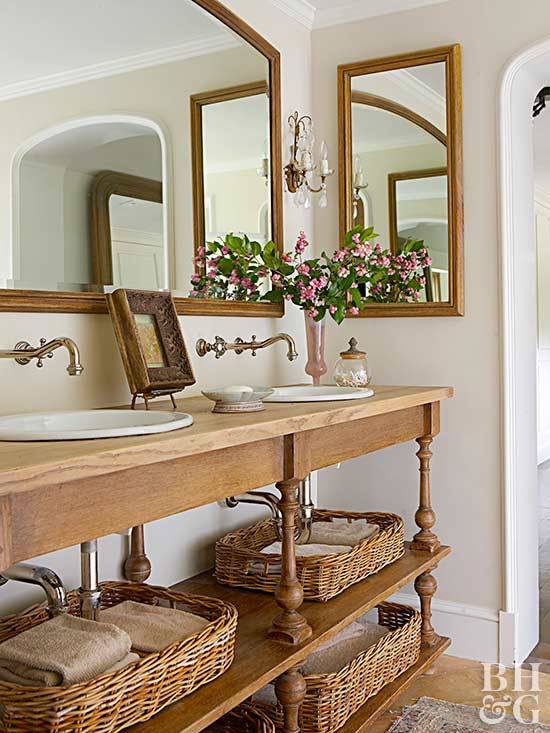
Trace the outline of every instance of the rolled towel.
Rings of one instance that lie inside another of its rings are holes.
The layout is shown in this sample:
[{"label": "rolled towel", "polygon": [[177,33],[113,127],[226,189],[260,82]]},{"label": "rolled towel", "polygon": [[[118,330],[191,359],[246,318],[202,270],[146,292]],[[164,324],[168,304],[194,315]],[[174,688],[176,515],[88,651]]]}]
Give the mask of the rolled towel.
[{"label": "rolled towel", "polygon": [[123,630],[129,635],[133,649],[144,652],[157,652],[163,650],[171,644],[185,639],[201,631],[208,625],[209,621],[201,617],[182,610],[144,604],[133,601],[125,601],[117,605],[101,611],[100,620],[113,624]]},{"label": "rolled towel", "polygon": [[[352,549],[350,545],[343,545],[316,543],[308,543],[308,544],[296,546],[296,556],[301,557],[320,556],[334,554],[339,554],[348,552]],[[275,542],[261,550],[261,554],[282,554],[282,542]]]},{"label": "rolled towel", "polygon": [[[5,668],[0,668],[0,680],[10,683],[22,686],[34,687],[47,686],[43,684],[40,684],[35,681],[18,675]],[[140,660],[140,656],[134,653],[129,653],[121,660],[103,672],[100,676],[113,673],[127,666]]]},{"label": "rolled towel", "polygon": [[369,524],[361,520],[357,520],[350,523],[345,520],[336,519],[331,522],[313,522],[309,543],[313,543],[329,545],[347,545],[356,546],[361,542],[373,536],[379,532],[379,526],[375,524]]},{"label": "rolled towel", "polygon": [[130,638],[124,631],[108,623],[98,623],[66,614],[62,614],[28,630],[0,644],[0,669],[4,675],[10,673],[20,680],[26,680],[28,685],[50,687],[64,685],[72,685],[91,680],[105,673],[129,655],[131,645]]},{"label": "rolled towel", "polygon": [[355,633],[350,636],[345,636],[346,630],[337,635],[332,641],[322,646],[307,659],[304,666],[304,674],[309,675],[334,673],[339,671],[364,651],[365,651],[389,633],[389,628],[370,623],[364,625],[356,624],[361,627],[361,633]]}]

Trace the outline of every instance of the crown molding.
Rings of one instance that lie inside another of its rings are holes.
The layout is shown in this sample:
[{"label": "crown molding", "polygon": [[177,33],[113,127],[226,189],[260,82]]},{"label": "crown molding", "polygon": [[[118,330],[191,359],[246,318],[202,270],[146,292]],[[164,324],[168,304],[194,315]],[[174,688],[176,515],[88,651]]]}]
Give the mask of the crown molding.
[{"label": "crown molding", "polygon": [[271,0],[271,3],[288,15],[299,22],[311,31],[313,29],[316,16],[316,8],[306,0]]},{"label": "crown molding", "polygon": [[270,0],[271,3],[310,30],[324,28],[368,18],[412,9],[429,5],[440,4],[449,0],[352,0],[342,6],[318,10],[307,0]]},{"label": "crown molding", "polygon": [[15,98],[87,81],[130,72],[149,67],[187,59],[234,48],[240,46],[239,42],[231,37],[226,32],[217,34],[181,44],[129,56],[114,60],[86,66],[71,70],[7,85],[0,87],[0,102]]}]

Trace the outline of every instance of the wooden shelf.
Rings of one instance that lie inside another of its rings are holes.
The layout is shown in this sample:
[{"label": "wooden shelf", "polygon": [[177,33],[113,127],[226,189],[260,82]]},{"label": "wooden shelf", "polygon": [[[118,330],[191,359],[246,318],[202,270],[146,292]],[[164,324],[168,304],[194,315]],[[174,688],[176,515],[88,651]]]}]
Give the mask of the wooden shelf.
[{"label": "wooden shelf", "polygon": [[451,639],[442,637],[434,647],[423,648],[418,663],[402,674],[393,682],[385,686],[378,694],[367,701],[348,721],[343,727],[339,729],[338,733],[366,733],[377,718],[392,705],[395,700],[409,687],[414,680],[429,669],[451,644]]},{"label": "wooden shelf", "polygon": [[[200,595],[213,596],[232,602],[240,613],[234,664],[223,676],[161,712],[149,721],[130,728],[131,733],[198,733],[275,678],[310,655],[313,651],[352,621],[387,598],[423,573],[430,570],[451,552],[449,547],[441,547],[437,553],[415,552],[408,547],[402,558],[370,578],[355,585],[327,603],[304,602],[301,610],[313,628],[313,636],[298,647],[284,646],[268,639],[266,633],[278,609],[271,595],[219,586],[211,573],[205,573],[175,586],[179,590]],[[445,648],[442,643],[430,651],[442,653]],[[432,656],[426,659],[424,653],[425,667],[429,666]],[[373,704],[384,694],[383,690],[371,703]]]}]

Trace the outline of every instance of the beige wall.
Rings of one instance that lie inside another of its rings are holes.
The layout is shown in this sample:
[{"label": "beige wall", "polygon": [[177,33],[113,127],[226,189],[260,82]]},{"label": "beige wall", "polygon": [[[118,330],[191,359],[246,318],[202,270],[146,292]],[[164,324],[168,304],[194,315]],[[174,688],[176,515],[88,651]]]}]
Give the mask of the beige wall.
[{"label": "beige wall", "polygon": [[[433,480],[438,535],[454,547],[453,555],[438,568],[439,599],[495,610],[502,607],[502,517],[499,361],[499,253],[497,219],[497,96],[503,68],[518,52],[548,34],[548,3],[544,0],[531,0],[521,13],[513,0],[450,0],[444,3],[313,32],[313,58],[316,124],[337,148],[337,93],[335,69],[338,64],[458,42],[463,46],[465,225],[465,279],[466,313],[465,318],[381,319],[351,320],[329,332],[329,350],[335,353],[353,333],[371,356],[376,381],[388,384],[451,384],[456,388],[456,398],[442,407],[442,434],[434,443]],[[386,508],[410,516],[417,499],[416,461],[412,445],[404,445],[346,464],[339,472],[327,471],[320,476],[320,497],[328,504],[335,504],[335,487],[348,507]],[[337,236],[336,180],[331,180],[331,207],[317,213],[316,226],[319,246],[329,247]]]},{"label": "beige wall", "polygon": [[[81,378],[68,378],[65,370],[64,355],[60,353],[40,371],[32,366],[24,368],[8,362],[2,364],[3,389],[1,412],[57,408],[85,408],[126,403],[128,399],[127,387],[108,316],[31,314],[0,314],[2,344],[8,346],[23,338],[36,341],[41,336],[67,335],[73,337],[81,347],[86,370]],[[227,338],[248,337],[254,332],[260,338],[285,330],[296,335],[301,359],[291,365],[286,361],[284,343],[255,357],[227,355],[220,361],[192,356],[197,382],[190,394],[208,385],[242,383],[244,377],[255,383],[264,384],[296,382],[303,371],[304,360],[303,325],[299,313],[291,312],[283,320],[182,317],[182,325],[190,352],[199,336],[212,340],[217,333]],[[148,549],[153,562],[152,582],[167,584],[211,566],[213,541],[233,525],[248,523],[258,513],[248,508],[233,513],[213,505],[155,523],[147,528]],[[310,36],[307,30],[277,9],[256,0],[227,0],[226,4],[272,42],[282,53],[283,114],[288,115],[296,108],[311,110]],[[123,538],[116,536],[100,541],[100,572],[103,579],[119,577]],[[60,573],[69,587],[77,586],[79,561],[77,549],[72,548],[44,558],[45,562]],[[0,614],[29,602],[36,594],[11,582],[0,592]],[[312,229],[311,221],[285,197],[285,232],[287,241],[294,239],[301,228]],[[180,180],[176,184],[175,199],[177,203],[176,233],[192,224],[181,203],[189,192]],[[141,102],[142,88],[134,90],[133,98],[124,100],[132,112],[147,115],[152,110]],[[85,95],[80,95],[78,115],[96,114],[98,110]],[[171,118],[175,129],[187,119],[187,105],[182,108],[172,107]],[[156,90],[160,105],[173,96],[173,84],[168,82]],[[51,124],[59,120],[56,107],[44,104],[44,114],[50,116]],[[19,119],[22,140],[33,120]],[[114,96],[112,106],[125,112],[123,101]],[[4,141],[0,136],[0,159],[6,160]],[[1,190],[0,200],[4,200],[5,190]],[[68,90],[59,90],[60,97]]]}]

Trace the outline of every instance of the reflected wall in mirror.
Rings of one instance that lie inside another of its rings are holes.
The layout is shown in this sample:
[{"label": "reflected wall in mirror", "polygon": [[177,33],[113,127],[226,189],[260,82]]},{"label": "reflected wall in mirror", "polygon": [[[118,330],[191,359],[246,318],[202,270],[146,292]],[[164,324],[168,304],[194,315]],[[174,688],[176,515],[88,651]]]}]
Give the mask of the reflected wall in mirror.
[{"label": "reflected wall in mirror", "polygon": [[431,265],[424,267],[422,291],[408,295],[392,291],[383,302],[370,296],[368,285],[364,295],[368,304],[361,314],[365,316],[426,315],[463,315],[463,273],[462,152],[460,62],[460,47],[456,45],[406,55],[351,64],[339,67],[341,177],[340,186],[340,207],[341,235],[355,226],[374,227],[382,248],[396,255],[415,242],[422,242]]},{"label": "reflected wall in mirror", "polygon": [[[0,48],[0,110],[2,114],[2,143],[0,151],[0,281],[0,310],[56,310],[62,312],[106,312],[104,291],[117,287],[173,291],[180,313],[275,316],[283,313],[281,305],[264,302],[224,302],[189,298],[196,247],[225,232],[244,232],[263,242],[273,240],[282,247],[282,180],[280,98],[280,57],[274,48],[217,0],[161,0],[136,14],[115,3],[108,25],[94,6],[62,1],[53,4],[37,28],[26,21],[15,0],[4,3],[3,31],[15,41]],[[214,100],[201,106],[202,206],[195,202],[193,152],[196,148],[189,111],[191,99]],[[67,43],[68,38],[79,38],[85,25],[87,44]]]}]

